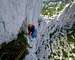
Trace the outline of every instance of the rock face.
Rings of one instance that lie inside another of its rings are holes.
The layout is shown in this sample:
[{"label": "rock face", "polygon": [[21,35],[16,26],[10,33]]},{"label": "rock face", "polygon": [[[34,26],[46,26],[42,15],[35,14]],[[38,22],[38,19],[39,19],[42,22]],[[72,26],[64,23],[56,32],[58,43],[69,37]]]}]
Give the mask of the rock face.
[{"label": "rock face", "polygon": [[[49,21],[49,23],[44,22],[46,21],[41,22],[41,26],[40,24],[41,27],[39,28],[40,32],[39,33],[40,35],[38,40],[40,41],[38,45],[37,55],[39,60],[56,60],[56,59],[60,60],[65,59],[63,60],[68,60],[73,57],[74,57],[74,55],[71,57],[69,56],[73,55],[69,52],[73,50],[71,50],[73,46],[74,49],[74,43],[72,44],[73,43],[69,44],[70,42],[69,43],[67,42],[69,37],[66,35],[69,33],[74,32],[70,29],[72,29],[72,26],[74,30],[74,28],[75,24],[74,26],[75,22],[75,16],[74,18],[75,14],[75,3],[71,3],[73,4],[69,4],[62,13],[63,14],[61,14],[57,17],[58,18],[51,21]],[[73,37],[74,41],[75,39],[74,40],[75,34]],[[70,30],[72,31],[66,32],[69,30]],[[74,35],[75,33],[75,32],[73,33]]]},{"label": "rock face", "polygon": [[14,37],[15,39],[18,32],[19,32],[20,28],[24,22],[25,23],[28,24],[28,23],[35,24],[33,25],[37,26],[37,20],[39,16],[41,8],[42,1],[40,0],[0,0],[0,44],[4,42],[8,42],[12,40]]},{"label": "rock face", "polygon": [[[71,41],[75,42],[74,39],[75,41],[75,3],[73,3],[67,6],[63,12],[64,13],[62,13],[56,18],[48,22],[48,20],[47,22],[45,18],[44,21],[42,18],[41,21],[40,20],[38,25],[38,19],[40,12],[41,8],[42,0],[0,0],[0,44],[4,42],[8,42],[12,40],[14,38],[16,38],[16,36],[19,31],[21,26],[22,26],[23,30],[25,30],[27,24],[34,24],[36,27],[38,32],[37,37],[38,38],[33,39],[29,39],[28,37],[29,41],[31,40],[33,41],[28,43],[33,46],[32,47],[32,48],[29,49],[29,56],[28,54],[24,60],[56,60],[54,59],[63,60],[67,60],[71,59],[68,57],[75,57],[75,46],[74,48],[75,44],[75,43],[69,42],[67,41]],[[73,51],[74,53],[71,52]]]},{"label": "rock face", "polygon": [[75,16],[74,18],[75,12],[75,3],[71,3],[73,4],[70,4],[66,6],[64,11],[57,17],[50,21],[49,21],[45,19],[41,19],[41,22],[39,19],[38,34],[37,38],[33,39],[28,39],[33,41],[29,43],[31,44],[32,42],[32,48],[29,49],[29,53],[24,60],[63,60],[61,59],[65,60],[69,60],[70,58],[75,59],[73,58],[71,57],[74,57],[75,56],[70,53],[72,50],[72,48],[74,52],[74,43],[69,44],[71,43],[67,41],[69,41],[69,38],[71,42],[71,38],[68,37],[71,35],[67,35],[73,33],[72,35],[73,39],[74,42],[75,38],[74,40],[75,36],[75,31],[74,33],[75,29]]},{"label": "rock face", "polygon": [[[73,58],[75,57],[73,51],[74,53],[74,47],[75,33],[75,3],[71,3],[73,4],[69,4],[65,9],[57,18],[57,19],[52,20],[48,22],[49,21],[46,22],[45,18],[44,21],[40,22],[39,30],[38,34],[39,34],[38,38],[38,42],[37,46],[38,46],[36,53],[38,60],[58,60],[56,59],[60,60],[64,59],[62,60],[69,60],[71,57],[71,60],[75,59]],[[73,43],[71,42],[67,42],[70,41],[68,40],[73,41]]]}]

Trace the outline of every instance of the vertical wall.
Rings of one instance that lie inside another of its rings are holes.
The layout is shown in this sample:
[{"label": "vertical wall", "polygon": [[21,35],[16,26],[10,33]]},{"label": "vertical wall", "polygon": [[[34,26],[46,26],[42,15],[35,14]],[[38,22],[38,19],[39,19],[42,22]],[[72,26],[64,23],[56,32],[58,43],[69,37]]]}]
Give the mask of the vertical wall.
[{"label": "vertical wall", "polygon": [[34,24],[37,28],[38,22],[37,24],[38,19],[37,21],[38,17],[39,15],[40,17],[41,5],[42,7],[41,3],[42,5],[42,0],[27,0],[27,7],[28,5],[27,10],[27,20],[29,24]]},{"label": "vertical wall", "polygon": [[[26,22],[27,24],[31,23],[35,25],[36,27],[38,23],[37,22],[38,17],[40,13],[41,5],[42,1],[40,0],[0,0],[0,44],[6,41],[9,42],[7,41],[11,41],[11,39],[15,38],[16,35],[19,31],[20,27],[21,27],[23,22]],[[27,19],[27,23],[26,21]]]}]

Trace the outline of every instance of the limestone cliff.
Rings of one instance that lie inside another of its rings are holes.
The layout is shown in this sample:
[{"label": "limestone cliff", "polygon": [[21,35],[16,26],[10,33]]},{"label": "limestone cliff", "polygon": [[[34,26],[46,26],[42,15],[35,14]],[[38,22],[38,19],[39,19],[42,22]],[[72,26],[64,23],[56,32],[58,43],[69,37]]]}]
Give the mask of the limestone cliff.
[{"label": "limestone cliff", "polygon": [[16,38],[16,36],[20,30],[20,26],[21,27],[23,23],[29,24],[30,23],[35,24],[33,25],[37,26],[37,20],[39,16],[41,8],[42,0],[0,0],[0,44],[4,42],[8,42],[12,40],[14,38]]}]

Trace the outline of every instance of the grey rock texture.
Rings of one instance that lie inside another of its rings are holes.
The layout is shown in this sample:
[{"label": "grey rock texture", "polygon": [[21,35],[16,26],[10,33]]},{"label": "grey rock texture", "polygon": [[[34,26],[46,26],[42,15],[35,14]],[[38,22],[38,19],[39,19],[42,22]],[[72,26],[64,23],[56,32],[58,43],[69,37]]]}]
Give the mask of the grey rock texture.
[{"label": "grey rock texture", "polygon": [[[32,44],[32,48],[29,48],[29,53],[24,60],[53,60],[57,59],[62,60],[62,59],[66,60],[70,60],[70,56],[69,58],[70,55],[72,57],[70,51],[74,48],[74,44],[72,43],[69,44],[67,41],[68,39],[67,34],[71,33],[73,31],[67,31],[72,29],[70,28],[75,28],[75,26],[72,25],[75,25],[75,3],[72,3],[67,6],[66,7],[63,12],[58,15],[57,17],[52,20],[48,21],[45,19],[40,19],[42,20],[40,22],[38,27],[38,19],[39,18],[42,5],[42,0],[0,0],[0,44],[4,42],[8,42],[12,40],[14,37],[15,39],[17,35],[20,30],[21,26],[23,29],[24,30],[26,30],[27,24],[34,24],[36,26],[38,33],[36,38],[35,39],[29,38],[29,36],[27,36],[28,38],[28,41],[31,46]],[[65,55],[66,56],[68,57],[64,57],[64,55],[64,54],[63,51],[67,52],[67,55]],[[73,56],[74,58],[75,56],[74,52],[73,54],[72,52]],[[75,37],[73,36],[72,36],[73,38]],[[29,41],[33,40],[32,41],[32,42]],[[75,36],[75,33],[74,34]],[[72,60],[72,58],[71,59]]]},{"label": "grey rock texture", "polygon": [[37,25],[37,20],[39,16],[41,9],[42,0],[0,0],[0,44],[4,42],[8,42],[12,40],[14,38],[16,38],[16,36],[20,30],[20,28],[24,22],[24,24],[27,23],[25,24],[30,24],[30,23],[35,25],[36,27]]},{"label": "grey rock texture", "polygon": [[[72,29],[72,27],[75,28],[75,26],[73,26],[75,23],[75,16],[74,18],[75,14],[75,3],[73,3],[68,5],[67,5],[63,11],[59,16],[58,14],[58,17],[53,20],[52,20],[48,22],[48,21],[44,19],[41,23],[39,29],[38,44],[37,54],[36,54],[38,59],[41,60],[53,60],[57,59],[62,60],[62,59],[66,60],[70,60],[71,57],[68,56],[71,56],[70,52],[72,47],[74,47],[74,45],[72,44],[69,45],[68,41],[67,43],[68,39],[67,34],[71,32],[73,31],[71,31],[67,32],[67,31]],[[69,46],[72,45],[71,47]],[[72,59],[74,59],[73,57]]]}]

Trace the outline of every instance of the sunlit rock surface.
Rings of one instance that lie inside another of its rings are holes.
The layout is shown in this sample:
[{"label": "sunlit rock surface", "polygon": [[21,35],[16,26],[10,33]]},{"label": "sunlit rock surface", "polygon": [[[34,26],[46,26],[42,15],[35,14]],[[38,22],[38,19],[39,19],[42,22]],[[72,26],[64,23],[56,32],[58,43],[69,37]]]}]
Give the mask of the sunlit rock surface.
[{"label": "sunlit rock surface", "polygon": [[[75,32],[73,33],[72,31],[71,29],[74,29],[75,30],[74,27],[75,29],[75,3],[73,3],[67,6],[63,12],[62,13],[61,12],[59,16],[49,21],[45,20],[47,19],[40,18],[38,19],[40,12],[41,8],[42,0],[0,0],[0,44],[4,42],[8,42],[14,38],[15,38],[20,29],[21,25],[24,31],[25,29],[27,24],[34,24],[36,26],[38,33],[36,38],[35,39],[29,38],[27,35],[28,39],[28,43],[33,47],[28,49],[29,50],[29,54],[23,59],[26,60],[53,60],[58,59],[63,60],[61,59],[65,60],[69,60],[69,56],[72,57],[75,57],[75,54],[73,53],[72,52],[73,56],[71,56],[70,50],[71,52],[72,48],[74,52],[74,44],[69,42],[69,43],[67,42],[68,38],[68,34],[71,34],[72,32],[73,34],[72,37],[74,39],[73,41],[75,42],[74,40],[75,40],[74,37],[75,39]],[[70,58],[71,60],[73,59],[71,58]]]},{"label": "sunlit rock surface", "polygon": [[12,40],[14,37],[15,39],[18,32],[19,32],[20,28],[21,27],[23,23],[29,24],[30,23],[35,25],[36,27],[37,25],[37,19],[40,13],[41,7],[41,2],[42,4],[41,0],[0,0],[0,44],[4,42],[8,42]]},{"label": "sunlit rock surface", "polygon": [[[60,14],[58,17],[50,21],[49,22],[44,19],[41,23],[40,21],[39,31],[38,42],[38,46],[37,44],[38,48],[36,53],[38,60],[54,60],[58,59],[61,60],[61,59],[65,60],[69,60],[70,58],[74,59],[74,55],[75,56],[73,52],[71,55],[70,51],[72,50],[72,46],[74,49],[74,43],[72,44],[71,42],[71,45],[69,41],[68,43],[68,40],[69,38],[67,34],[69,34],[73,32],[74,35],[72,36],[74,40],[73,41],[75,40],[75,31],[74,33],[75,27],[75,3],[74,3],[67,5],[63,12],[61,13]],[[72,55],[73,53],[73,57]]]},{"label": "sunlit rock surface", "polygon": [[[73,4],[68,4],[65,8],[62,13],[59,14],[61,15],[59,15],[53,19],[51,20],[50,21],[43,18],[40,18],[38,24],[38,34],[37,38],[31,40],[33,41],[29,43],[31,44],[32,42],[33,47],[29,49],[30,54],[28,55],[27,56],[24,60],[32,60],[30,59],[35,60],[58,60],[56,59],[60,60],[64,59],[63,60],[75,59],[72,57],[74,57],[74,53],[73,55],[70,53],[74,47],[74,43],[68,44],[71,42],[68,42],[69,36],[68,38],[68,34],[70,34],[75,27],[75,16],[74,18],[75,12],[75,3],[71,3]],[[75,37],[74,35],[73,38]],[[75,35],[75,32],[74,33]]]}]

